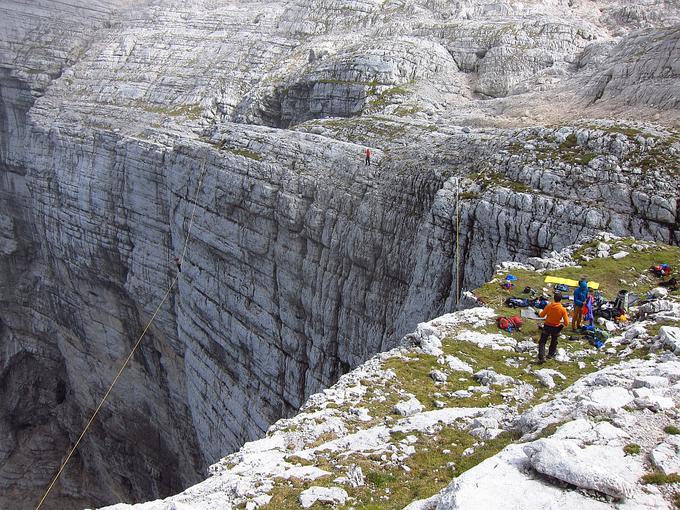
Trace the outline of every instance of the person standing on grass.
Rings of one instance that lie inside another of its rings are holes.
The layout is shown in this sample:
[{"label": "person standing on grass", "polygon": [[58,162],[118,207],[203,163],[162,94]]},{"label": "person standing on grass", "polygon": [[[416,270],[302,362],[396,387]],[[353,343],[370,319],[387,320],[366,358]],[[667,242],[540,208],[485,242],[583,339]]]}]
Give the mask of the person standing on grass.
[{"label": "person standing on grass", "polygon": [[572,316],[572,332],[580,329],[583,316],[583,309],[588,293],[588,282],[584,276],[579,282],[578,286],[573,293],[574,308]]},{"label": "person standing on grass", "polygon": [[554,302],[550,304],[539,313],[539,316],[545,318],[545,320],[539,342],[538,363],[545,363],[545,347],[548,337],[552,337],[548,352],[548,358],[554,358],[557,350],[558,336],[563,328],[569,325],[568,313],[561,303],[562,295],[558,293],[554,293]]},{"label": "person standing on grass", "polygon": [[365,148],[364,152],[365,156],[365,166],[370,166],[371,162],[370,161],[372,153],[370,149],[369,148]]}]

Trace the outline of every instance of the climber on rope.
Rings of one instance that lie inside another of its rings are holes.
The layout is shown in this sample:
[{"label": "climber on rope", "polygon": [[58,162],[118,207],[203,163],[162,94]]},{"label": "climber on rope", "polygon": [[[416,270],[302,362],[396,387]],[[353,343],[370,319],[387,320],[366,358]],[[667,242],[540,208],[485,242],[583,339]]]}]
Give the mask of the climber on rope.
[{"label": "climber on rope", "polygon": [[181,262],[179,257],[175,255],[174,260],[178,270],[178,272],[181,272]]},{"label": "climber on rope", "polygon": [[365,166],[370,166],[371,162],[370,162],[372,154],[371,150],[369,148],[365,148],[364,152],[365,156]]},{"label": "climber on rope", "polygon": [[558,293],[554,293],[554,302],[544,308],[539,314],[540,318],[544,316],[545,320],[539,342],[538,351],[538,363],[545,363],[545,347],[548,337],[552,337],[548,352],[548,358],[551,359],[555,357],[557,349],[558,337],[563,327],[567,327],[569,323],[568,313],[561,303],[562,295]]}]

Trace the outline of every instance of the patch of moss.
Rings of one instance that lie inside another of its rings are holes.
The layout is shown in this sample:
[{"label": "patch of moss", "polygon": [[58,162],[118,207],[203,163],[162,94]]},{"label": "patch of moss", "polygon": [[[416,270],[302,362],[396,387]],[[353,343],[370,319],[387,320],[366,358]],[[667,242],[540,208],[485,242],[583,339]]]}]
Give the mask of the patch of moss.
[{"label": "patch of moss", "polygon": [[395,109],[394,114],[400,117],[410,116],[422,110],[420,106],[415,105],[412,106],[401,106]]},{"label": "patch of moss", "polygon": [[193,120],[200,118],[203,112],[203,108],[198,104],[191,104],[176,106],[174,107],[154,104],[142,103],[138,103],[137,106],[147,112],[160,114],[172,117],[177,117],[181,116]]},{"label": "patch of moss", "polygon": [[671,425],[664,427],[664,432],[668,433],[666,434],[676,435],[680,435],[680,428],[677,427],[672,425]]},{"label": "patch of moss", "polygon": [[366,480],[377,488],[388,486],[396,480],[396,477],[392,474],[388,472],[382,471],[370,471],[365,476]]},{"label": "patch of moss", "polygon": [[571,133],[571,134],[567,136],[565,140],[559,145],[559,149],[563,151],[565,150],[572,149],[577,146],[577,137],[575,133]]},{"label": "patch of moss", "polygon": [[652,484],[659,485],[676,483],[680,483],[680,476],[676,473],[671,473],[669,476],[660,471],[656,471],[644,475],[641,480],[645,484]]},{"label": "patch of moss", "polygon": [[378,108],[382,108],[391,103],[393,98],[400,95],[408,95],[408,89],[403,86],[394,86],[383,91],[377,94],[375,98],[370,103],[372,107]]},{"label": "patch of moss", "polygon": [[501,173],[484,171],[470,174],[468,177],[476,183],[482,186],[482,190],[501,187],[507,188],[517,192],[531,192],[532,188],[524,183],[511,180]]},{"label": "patch of moss", "polygon": [[262,159],[261,155],[255,152],[248,149],[242,148],[227,147],[223,147],[223,149],[227,150],[232,153],[253,160],[258,161]]},{"label": "patch of moss", "polygon": [[640,453],[641,449],[640,445],[634,443],[630,443],[630,444],[625,445],[623,449],[626,454],[629,455],[637,455]]}]

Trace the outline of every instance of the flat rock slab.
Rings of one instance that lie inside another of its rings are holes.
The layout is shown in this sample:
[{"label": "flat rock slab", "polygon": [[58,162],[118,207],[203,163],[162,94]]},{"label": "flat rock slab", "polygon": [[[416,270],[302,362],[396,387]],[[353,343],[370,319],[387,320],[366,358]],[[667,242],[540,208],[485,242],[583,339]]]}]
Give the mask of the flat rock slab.
[{"label": "flat rock slab", "polygon": [[680,437],[676,436],[670,436],[663,442],[658,445],[651,451],[650,455],[652,463],[660,470],[667,475],[674,473],[680,474]]},{"label": "flat rock slab", "polygon": [[459,340],[469,342],[474,344],[481,348],[488,348],[496,350],[514,351],[517,344],[517,340],[501,334],[488,333],[484,333],[473,331],[462,331],[456,338]]},{"label": "flat rock slab", "polygon": [[593,391],[590,396],[592,403],[590,407],[604,412],[611,411],[615,411],[631,403],[634,399],[630,392],[624,388],[620,387],[609,387],[605,388],[600,388]]},{"label": "flat rock slab", "polygon": [[394,407],[394,412],[402,416],[411,416],[418,413],[422,412],[424,408],[420,402],[414,397],[411,399],[397,403]]},{"label": "flat rock slab", "polygon": [[[524,445],[514,444],[507,447],[498,454],[486,460],[455,479],[442,493],[435,510],[570,510],[574,509],[601,510],[669,510],[669,506],[660,494],[650,494],[636,493],[633,499],[616,503],[609,503],[589,496],[579,491],[567,490],[548,483],[543,479],[530,475],[530,463],[522,449]],[[633,475],[639,478],[643,473],[642,466],[632,468]]]},{"label": "flat rock slab", "polygon": [[625,499],[631,496],[636,479],[630,476],[630,471],[626,472],[621,468],[626,465],[623,449],[597,445],[581,448],[578,441],[547,438],[525,445],[523,449],[529,460],[532,467],[538,472],[584,489],[594,490],[614,497],[618,499]]},{"label": "flat rock slab", "polygon": [[326,487],[311,487],[301,493],[299,498],[301,506],[304,508],[308,508],[315,504],[315,502],[344,505],[348,496],[347,492],[343,489],[335,487],[328,488]]},{"label": "flat rock slab", "polygon": [[441,358],[438,360],[440,364],[444,364],[448,365],[451,370],[469,373],[473,373],[473,368],[467,363],[456,357],[448,354],[445,358]]},{"label": "flat rock slab", "polygon": [[668,387],[670,384],[668,379],[664,377],[658,376],[642,376],[635,379],[633,383],[633,388],[659,388]]}]

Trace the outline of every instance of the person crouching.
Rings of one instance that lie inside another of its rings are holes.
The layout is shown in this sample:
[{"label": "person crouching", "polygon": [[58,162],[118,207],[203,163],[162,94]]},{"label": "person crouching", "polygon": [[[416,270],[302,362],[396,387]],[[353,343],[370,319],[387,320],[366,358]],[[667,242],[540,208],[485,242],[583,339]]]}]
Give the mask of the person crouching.
[{"label": "person crouching", "polygon": [[556,354],[558,341],[558,336],[563,328],[569,325],[568,313],[561,303],[562,295],[556,292],[554,296],[554,301],[544,308],[539,314],[540,318],[544,316],[545,320],[539,342],[538,363],[545,363],[545,346],[549,336],[551,339],[547,358],[554,358]]}]

